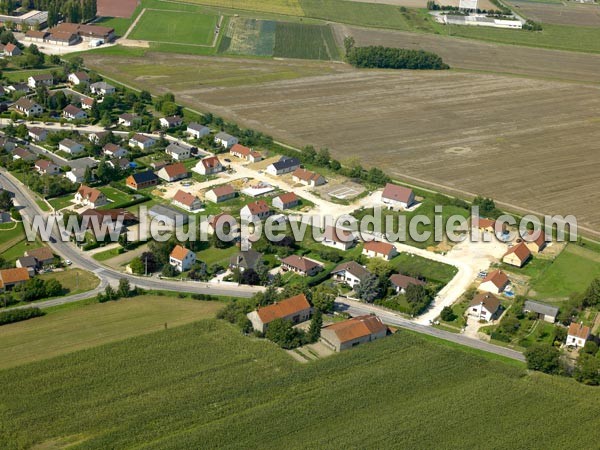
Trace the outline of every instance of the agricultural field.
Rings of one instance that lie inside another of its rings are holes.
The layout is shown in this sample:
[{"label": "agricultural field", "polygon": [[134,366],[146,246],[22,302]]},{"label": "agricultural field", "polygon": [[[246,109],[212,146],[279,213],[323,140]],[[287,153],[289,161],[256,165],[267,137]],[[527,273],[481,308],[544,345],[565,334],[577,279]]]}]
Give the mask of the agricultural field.
[{"label": "agricultural field", "polygon": [[202,46],[212,46],[215,35],[215,30],[218,20],[218,16],[209,14],[185,14],[179,11],[157,10],[146,9],[143,13],[134,29],[128,37],[132,39],[143,40],[151,42],[171,43]]},{"label": "agricultural field", "polygon": [[337,60],[340,56],[330,25],[311,25],[292,23],[286,23],[278,22],[276,27],[275,38],[275,44],[273,56],[282,57],[327,60]]},{"label": "agricultural field", "polygon": [[561,25],[585,26],[589,27],[600,26],[600,6],[596,4],[579,4],[571,1],[567,2],[554,2],[550,3],[527,0],[512,0],[507,2],[517,13],[537,22]]},{"label": "agricultural field", "polygon": [[275,34],[276,22],[267,20],[260,20],[247,18],[235,17],[230,20],[228,29],[227,29],[219,47],[219,52],[237,55],[272,56],[275,43]]},{"label": "agricultural field", "polygon": [[231,8],[241,10],[255,11],[296,16],[303,16],[303,11],[298,0],[220,0],[185,0],[189,3],[211,6],[218,7]]},{"label": "agricultural field", "polygon": [[165,322],[169,328],[206,318],[214,317],[215,313],[222,307],[222,303],[175,298],[167,296],[145,295],[138,297],[100,304],[94,303],[50,312],[45,316],[0,327],[0,369],[11,367],[51,358],[59,355],[93,347],[164,329]]},{"label": "agricultural field", "polygon": [[[484,440],[500,447],[559,448],[576,443],[583,448],[594,448],[597,443],[596,421],[580,419],[582,414],[593,418],[600,413],[600,392],[567,379],[526,372],[522,366],[509,364],[403,331],[391,337],[302,366],[272,343],[243,336],[231,325],[213,320],[204,320],[197,323],[161,331],[1,371],[0,382],[12,395],[2,397],[0,441],[3,448],[84,446],[88,448],[123,448],[127,447],[170,448],[264,447],[266,441],[272,448],[324,448],[359,447],[367,442],[376,447],[392,444],[408,448],[476,448]],[[524,417],[538,428],[536,434],[522,426]]]}]

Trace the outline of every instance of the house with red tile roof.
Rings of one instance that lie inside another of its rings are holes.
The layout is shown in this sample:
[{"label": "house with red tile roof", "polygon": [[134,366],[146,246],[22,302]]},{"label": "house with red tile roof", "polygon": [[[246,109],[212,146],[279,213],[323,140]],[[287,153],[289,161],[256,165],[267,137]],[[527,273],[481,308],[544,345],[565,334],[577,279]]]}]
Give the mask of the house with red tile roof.
[{"label": "house with red tile roof", "polygon": [[499,269],[491,272],[483,279],[478,289],[485,292],[489,292],[495,294],[500,294],[509,284],[509,279],[505,272]]},{"label": "house with red tile roof", "polygon": [[218,173],[224,171],[223,166],[217,156],[212,156],[204,158],[197,163],[194,169],[194,171],[203,175],[210,175]]},{"label": "house with red tile roof", "polygon": [[195,264],[196,260],[196,254],[192,251],[180,245],[176,245],[170,254],[169,259],[169,264],[177,270],[181,272],[188,270]]},{"label": "house with red tile roof", "polygon": [[392,208],[404,208],[402,209],[410,208],[415,202],[415,196],[413,191],[409,188],[392,184],[393,183],[387,183],[382,194],[382,202]]},{"label": "house with red tile roof", "polygon": [[230,185],[225,185],[217,186],[211,190],[207,191],[205,195],[206,200],[210,201],[214,203],[220,203],[232,199],[237,195],[235,189]]},{"label": "house with red tile roof", "polygon": [[24,283],[30,279],[29,272],[27,268],[13,268],[7,269],[0,270],[0,292],[11,290],[15,286]]},{"label": "house with red tile roof", "polygon": [[341,250],[347,250],[355,245],[356,240],[352,232],[331,226],[326,226],[321,243],[326,246],[334,248]]},{"label": "house with red tile roof", "polygon": [[190,193],[186,192],[182,190],[178,190],[172,200],[173,205],[189,211],[198,210],[202,208],[202,203],[200,199],[196,196]]},{"label": "house with red tile roof", "polygon": [[531,252],[525,243],[521,242],[509,248],[502,258],[502,261],[507,264],[517,267],[522,267],[532,256]]},{"label": "house with red tile roof", "polygon": [[39,160],[35,162],[35,168],[40,174],[45,175],[56,175],[60,173],[60,168],[51,161],[47,160]]},{"label": "house with red tile roof", "polygon": [[365,242],[362,253],[369,257],[378,257],[388,261],[395,257],[397,255],[397,251],[395,246],[391,244],[386,242],[376,241],[371,241]]},{"label": "house with red tile roof", "polygon": [[177,163],[168,165],[162,168],[157,172],[157,176],[163,180],[168,182],[172,182],[180,180],[188,177],[189,173],[187,169],[183,163]]},{"label": "house with red tile roof", "polygon": [[272,214],[272,212],[268,204],[263,200],[258,200],[248,204],[241,209],[240,214],[240,220],[248,222],[257,222],[267,218]]},{"label": "house with red tile roof", "polygon": [[246,160],[252,163],[261,161],[263,159],[261,153],[253,150],[240,144],[236,144],[231,147],[230,151],[230,155],[242,159]]},{"label": "house with red tile roof", "polygon": [[345,350],[385,337],[388,332],[388,327],[382,323],[380,319],[374,315],[363,315],[341,322],[336,323],[322,328],[321,333],[321,341],[333,349],[338,352]]},{"label": "house with red tile roof", "polygon": [[75,195],[74,199],[77,204],[88,206],[92,208],[96,208],[103,205],[107,204],[108,200],[104,193],[99,190],[95,188],[89,187],[85,185],[81,185]]},{"label": "house with red tile roof", "polygon": [[303,293],[295,296],[258,309],[247,314],[248,318],[251,322],[254,330],[264,333],[267,331],[269,324],[278,319],[289,321],[295,324],[301,323],[309,320],[312,314],[312,307]]},{"label": "house with red tile roof", "polygon": [[272,206],[281,210],[293,208],[299,204],[299,199],[294,192],[286,192],[288,193],[281,194],[273,198],[272,202]]},{"label": "house with red tile roof", "polygon": [[585,345],[591,334],[591,328],[582,324],[584,323],[580,323],[572,322],[569,327],[566,341],[566,345],[580,348],[585,346]]},{"label": "house with red tile roof", "polygon": [[535,231],[531,230],[523,235],[523,240],[528,249],[533,253],[537,254],[541,252],[546,248],[547,244],[545,232],[543,230]]},{"label": "house with red tile roof", "polygon": [[303,184],[309,186],[314,187],[322,185],[326,183],[326,179],[321,175],[315,172],[312,172],[302,168],[297,168],[292,174],[292,178],[294,182]]}]

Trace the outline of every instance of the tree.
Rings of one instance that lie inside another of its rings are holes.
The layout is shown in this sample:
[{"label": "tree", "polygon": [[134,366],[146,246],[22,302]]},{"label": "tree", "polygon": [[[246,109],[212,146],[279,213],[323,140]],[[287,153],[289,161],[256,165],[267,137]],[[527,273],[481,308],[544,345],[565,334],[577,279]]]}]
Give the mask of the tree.
[{"label": "tree", "polygon": [[301,344],[301,339],[300,332],[294,329],[292,323],[289,321],[281,319],[277,319],[269,323],[265,336],[265,337],[285,349],[291,349],[297,347]]},{"label": "tree", "polygon": [[496,207],[494,200],[490,198],[485,198],[478,195],[473,201],[473,205],[479,207],[479,212],[480,216],[485,217],[497,217],[502,213]]},{"label": "tree", "polygon": [[117,290],[117,294],[119,297],[126,298],[130,296],[130,292],[131,290],[129,281],[125,278],[120,278],[119,283]]},{"label": "tree", "polygon": [[600,278],[597,278],[592,281],[590,285],[587,289],[583,297],[583,307],[592,307],[600,304]]},{"label": "tree", "polygon": [[253,269],[250,268],[245,270],[241,273],[240,280],[241,283],[247,285],[252,285],[252,286],[260,284],[261,281],[259,276],[257,272]]},{"label": "tree", "polygon": [[559,361],[560,353],[558,349],[548,344],[537,344],[528,348],[525,353],[528,369],[535,370],[550,374],[556,374],[559,369]]},{"label": "tree", "polygon": [[358,297],[362,300],[368,303],[373,303],[376,299],[381,298],[382,294],[379,279],[376,275],[371,273],[364,278],[358,285],[355,290]]},{"label": "tree", "polygon": [[578,381],[587,385],[595,386],[600,385],[600,359],[586,353],[580,353],[577,362],[574,373],[574,378]]},{"label": "tree", "polygon": [[331,159],[329,151],[327,148],[322,148],[318,153],[314,162],[320,166],[327,167],[329,164],[330,159]]},{"label": "tree", "polygon": [[347,55],[349,54],[354,47],[355,45],[355,41],[354,37],[350,36],[345,36],[344,39],[344,46],[346,54]]},{"label": "tree", "polygon": [[313,146],[305,146],[302,152],[304,161],[308,163],[312,163],[314,162],[317,155],[317,153]]},{"label": "tree", "polygon": [[599,349],[598,344],[591,340],[588,340],[585,344],[581,351],[583,353],[585,353],[594,356],[597,354]]},{"label": "tree", "polygon": [[441,312],[440,317],[443,321],[450,322],[454,321],[457,317],[451,307],[447,306],[443,308]]},{"label": "tree", "polygon": [[145,273],[145,266],[140,257],[136,257],[129,264],[130,268],[134,274],[140,275]]},{"label": "tree", "polygon": [[10,192],[5,190],[0,190],[0,211],[10,211],[13,207],[14,205]]},{"label": "tree", "polygon": [[333,311],[335,299],[337,295],[337,291],[333,286],[325,284],[321,284],[313,289],[312,302],[313,306],[318,310],[322,312],[329,312]]},{"label": "tree", "polygon": [[321,334],[321,330],[323,323],[322,315],[321,311],[317,309],[313,315],[310,324],[307,334],[307,341],[313,343],[319,340]]},{"label": "tree", "polygon": [[107,300],[108,301],[115,300],[117,299],[117,295],[115,291],[110,284],[106,286],[105,291],[105,297]]},{"label": "tree", "polygon": [[63,292],[63,287],[59,281],[55,279],[50,279],[45,281],[44,285],[45,289],[45,297],[55,297],[61,295]]},{"label": "tree", "polygon": [[378,258],[372,258],[368,261],[367,266],[368,270],[376,275],[381,278],[389,278],[392,272],[393,268],[388,262],[382,259]]}]

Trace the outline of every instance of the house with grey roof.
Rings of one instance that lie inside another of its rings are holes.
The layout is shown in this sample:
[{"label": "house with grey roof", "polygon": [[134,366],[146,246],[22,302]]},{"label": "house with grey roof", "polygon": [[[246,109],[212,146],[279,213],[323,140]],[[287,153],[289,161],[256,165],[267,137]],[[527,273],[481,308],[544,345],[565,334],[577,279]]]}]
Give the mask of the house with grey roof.
[{"label": "house with grey roof", "polygon": [[282,156],[279,161],[271,164],[267,167],[266,172],[270,174],[275,176],[282,175],[288,173],[293,172],[300,167],[301,163],[297,158]]},{"label": "house with grey roof", "polygon": [[216,135],[215,136],[214,141],[219,145],[220,145],[225,148],[228,149],[239,142],[238,138],[235,137],[229,134],[224,132],[221,132]]},{"label": "house with grey roof", "polygon": [[183,225],[188,223],[188,216],[173,208],[167,206],[159,205],[154,205],[148,212],[149,216],[154,219],[164,222],[168,226]]},{"label": "house with grey roof", "polygon": [[560,308],[549,305],[531,300],[527,300],[524,305],[523,312],[536,314],[538,319],[540,319],[550,323],[555,323]]}]

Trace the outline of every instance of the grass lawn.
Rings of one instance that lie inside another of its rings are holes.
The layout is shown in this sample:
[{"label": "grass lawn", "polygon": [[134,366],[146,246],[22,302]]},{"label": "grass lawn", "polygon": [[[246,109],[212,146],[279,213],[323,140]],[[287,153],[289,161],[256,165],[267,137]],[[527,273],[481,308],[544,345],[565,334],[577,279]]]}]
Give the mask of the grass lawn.
[{"label": "grass lawn", "polygon": [[133,200],[133,195],[122,191],[111,186],[103,186],[98,189],[105,194],[108,199],[113,201],[99,208],[100,209],[109,209],[118,208],[123,204],[127,203]]},{"label": "grass lawn", "polygon": [[0,327],[0,368],[2,369],[67,353],[163,329],[166,322],[170,328],[207,317],[213,317],[215,313],[222,305],[221,303],[178,299],[173,297],[146,295],[139,297],[101,304],[97,303],[89,304],[72,309],[61,309],[36,319]]},{"label": "grass lawn", "polygon": [[24,252],[29,249],[39,248],[43,245],[38,241],[32,242],[27,241],[24,229],[23,224],[19,222],[15,225],[10,223],[12,229],[0,229],[0,255],[6,262],[13,262],[18,258],[23,256]]},{"label": "grass lawn", "polygon": [[60,282],[65,290],[65,295],[70,295],[88,291],[96,288],[100,281],[93,273],[80,269],[65,269],[67,270],[37,275],[41,279],[55,279]]},{"label": "grass lawn", "polygon": [[[597,421],[580,419],[600,415],[600,390],[564,378],[526,372],[522,365],[512,365],[457,346],[403,331],[393,336],[327,358],[301,365],[272,343],[242,335],[239,330],[228,324],[210,319],[164,331],[164,315],[173,310],[174,300],[148,325],[139,311],[144,302],[140,300],[126,317],[142,323],[143,330],[156,332],[1,371],[0,383],[11,394],[2,398],[0,442],[4,448],[47,448],[74,445],[89,448],[256,448],[363,448],[367,441],[373,448],[478,448],[482,442],[493,442],[496,448],[564,448],[575,445],[582,448],[597,448]],[[61,330],[106,320],[113,339],[123,338],[132,327],[122,326],[122,313],[113,318],[106,311],[121,304],[98,305],[87,318],[78,317]],[[2,328],[28,326],[35,333],[50,316]],[[38,344],[44,353],[57,337],[53,329]],[[82,337],[84,348],[99,342],[95,333]],[[523,419],[536,424],[536,434],[523,424]],[[82,314],[87,307],[69,312]],[[184,312],[185,321],[195,314]],[[206,314],[204,310],[190,320]]]},{"label": "grass lawn", "polygon": [[74,193],[70,193],[63,196],[53,198],[48,200],[48,201],[53,208],[57,211],[67,207],[73,205]]},{"label": "grass lawn", "polygon": [[193,13],[184,13],[180,11],[157,10],[146,10],[129,37],[135,39],[160,42],[177,44],[200,45],[211,46],[215,35],[215,29],[218,19],[218,15]]},{"label": "grass lawn", "polygon": [[400,273],[412,276],[421,276],[430,282],[435,282],[443,284],[447,284],[455,275],[458,271],[455,267],[434,261],[415,255],[404,253],[400,253],[389,262]]},{"label": "grass lawn", "polygon": [[9,83],[20,82],[27,82],[28,77],[35,75],[45,74],[58,69],[56,66],[51,68],[40,69],[22,70],[3,70],[3,76]]},{"label": "grass lawn", "polygon": [[40,208],[41,210],[45,212],[49,212],[51,209],[48,205],[48,203],[42,199],[36,199],[36,203]]},{"label": "grass lawn", "polygon": [[530,284],[531,290],[528,295],[538,299],[559,299],[568,297],[572,293],[580,293],[584,291],[594,278],[600,277],[600,254],[570,243],[563,251],[546,269],[531,280]]},{"label": "grass lawn", "polygon": [[224,267],[228,267],[230,258],[232,256],[238,252],[239,248],[234,245],[224,249],[220,249],[212,247],[208,248],[197,253],[197,260],[204,262],[209,267],[215,264],[218,264]]},{"label": "grass lawn", "polygon": [[123,249],[120,246],[119,248],[115,248],[107,250],[102,252],[96,253],[92,256],[95,260],[100,261],[105,261],[117,256],[120,255]]}]

